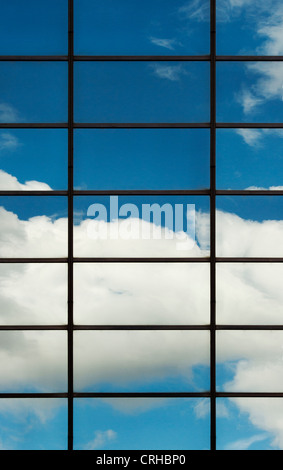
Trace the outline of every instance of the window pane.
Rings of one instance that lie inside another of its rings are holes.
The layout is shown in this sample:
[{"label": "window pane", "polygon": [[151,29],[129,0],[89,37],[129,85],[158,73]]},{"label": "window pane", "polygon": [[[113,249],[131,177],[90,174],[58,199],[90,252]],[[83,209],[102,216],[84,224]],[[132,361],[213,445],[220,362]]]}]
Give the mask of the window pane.
[{"label": "window pane", "polygon": [[218,263],[217,268],[217,322],[220,324],[264,324],[271,324],[278,325],[283,324],[283,294],[282,290],[283,268],[282,264],[256,263]]},{"label": "window pane", "polygon": [[283,370],[282,361],[282,357],[283,331],[217,331],[217,386],[219,391],[223,390],[226,392],[249,392],[253,393],[258,392],[281,392],[283,384],[282,375]]},{"label": "window pane", "polygon": [[[74,449],[79,450],[116,450],[179,449],[204,450],[209,448],[209,399],[181,398],[174,399],[150,398],[139,399],[135,398],[114,398],[112,399],[75,399],[74,406]],[[148,457],[144,456],[144,464]]]},{"label": "window pane", "polygon": [[67,0],[24,0],[10,0],[1,2],[0,31],[0,55],[49,55],[53,54],[58,55],[67,53],[68,20],[68,15],[67,10],[68,4]]},{"label": "window pane", "polygon": [[274,123],[283,121],[282,94],[282,82],[283,62],[262,62],[223,62],[217,64],[217,120],[221,122],[261,122]]},{"label": "window pane", "polygon": [[99,264],[82,263],[74,265],[74,315],[76,324],[129,324],[149,324],[153,325],[172,324],[209,324],[209,265],[205,263],[177,264],[170,263],[138,264],[105,263]]},{"label": "window pane", "polygon": [[0,156],[1,160],[0,181],[0,190],[58,190],[67,188],[67,131],[60,129],[2,129],[0,132]]},{"label": "window pane", "polygon": [[170,55],[209,54],[209,0],[203,0],[200,8],[195,1],[190,0],[186,2],[179,0],[172,2],[168,0],[148,0],[129,2],[125,0],[119,1],[119,5],[115,0],[106,0],[102,2],[98,0],[75,0],[75,53],[87,55]]},{"label": "window pane", "polygon": [[217,0],[217,53],[221,55],[282,55],[281,27],[283,17],[281,0],[272,0],[264,1],[260,0],[244,1],[237,1]]},{"label": "window pane", "polygon": [[0,331],[0,391],[3,392],[67,392],[67,337],[65,331]]},{"label": "window pane", "polygon": [[18,325],[49,324],[49,325],[66,323],[67,319],[67,266],[63,264],[45,264],[37,263],[33,264],[15,263],[0,263],[0,302],[1,306],[0,317],[0,323],[3,325],[9,325],[13,324]]},{"label": "window pane", "polygon": [[225,398],[217,399],[217,450],[282,450],[282,432],[283,428],[282,423],[283,398],[250,398],[237,398],[229,399]]},{"label": "window pane", "polygon": [[75,62],[75,122],[123,122],[127,123],[142,122],[207,122],[209,118],[209,63],[203,62],[111,62]]},{"label": "window pane", "polygon": [[282,235],[283,227],[282,223],[283,199],[279,196],[221,196],[217,198],[217,240],[217,256],[238,257],[279,257],[283,256],[283,250]]},{"label": "window pane", "polygon": [[204,129],[92,129],[90,130],[76,130],[75,135],[75,179],[74,186],[79,189],[172,189],[197,189],[209,187],[209,131]]},{"label": "window pane", "polygon": [[198,257],[209,256],[209,198],[201,196],[200,197],[180,196],[154,197],[150,196],[124,197],[112,196],[108,197],[80,196],[75,198],[74,205],[74,252],[77,257],[165,257]]},{"label": "window pane", "polygon": [[173,330],[159,331],[103,331],[76,331],[74,338],[74,382],[76,391],[114,392],[119,391],[131,392],[144,391],[161,392],[209,390],[209,331],[177,331]]},{"label": "window pane", "polygon": [[1,423],[0,430],[1,450],[67,450],[67,401],[63,399],[28,398],[20,399],[21,398],[5,399],[1,398],[0,403],[0,417]]},{"label": "window pane", "polygon": [[283,129],[239,129],[227,130],[222,129],[217,131],[217,185],[219,189],[264,189],[273,190],[282,189],[283,160],[281,156],[283,152]]},{"label": "window pane", "polygon": [[33,123],[46,122],[67,122],[67,64],[62,62],[0,62],[0,87],[1,91],[0,108],[0,122],[5,123],[12,123],[16,122],[23,123],[29,122]]},{"label": "window pane", "polygon": [[0,254],[1,257],[19,257],[23,258],[34,257],[64,257],[67,253],[67,198],[63,197],[49,196],[2,196],[0,199],[0,237],[1,241]]}]

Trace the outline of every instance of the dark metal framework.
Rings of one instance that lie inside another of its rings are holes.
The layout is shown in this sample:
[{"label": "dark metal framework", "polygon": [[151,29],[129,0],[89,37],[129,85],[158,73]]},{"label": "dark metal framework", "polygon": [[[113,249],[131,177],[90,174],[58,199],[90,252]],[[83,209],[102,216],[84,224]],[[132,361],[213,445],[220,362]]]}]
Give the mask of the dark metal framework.
[{"label": "dark metal framework", "polygon": [[[68,265],[68,323],[64,325],[0,325],[0,331],[14,330],[66,330],[68,337],[68,391],[64,393],[0,393],[0,398],[66,398],[68,402],[68,450],[73,450],[73,398],[92,397],[209,397],[211,406],[210,417],[210,450],[216,450],[216,398],[221,397],[283,397],[283,391],[279,393],[265,392],[217,392],[216,387],[216,330],[283,330],[283,325],[217,325],[216,318],[216,263],[283,263],[283,257],[272,258],[262,257],[252,258],[216,257],[216,196],[223,195],[261,196],[268,195],[283,195],[283,190],[216,190],[216,129],[227,128],[283,128],[283,123],[226,123],[216,122],[216,63],[223,61],[283,61],[283,56],[216,56],[216,0],[210,0],[210,54],[200,56],[74,56],[73,0],[68,0],[68,55],[58,56],[0,56],[0,61],[64,61],[68,63],[68,123],[0,123],[0,129],[11,128],[27,129],[31,128],[68,129],[68,189],[64,191],[18,191],[0,190],[0,196],[68,196],[68,258],[0,258],[0,263],[64,263]],[[81,195],[205,195],[210,197],[210,256],[205,258],[107,258],[73,257],[73,197]],[[208,330],[210,334],[210,390],[206,392],[138,393],[113,392],[109,393],[76,393],[73,387],[73,334],[76,330]],[[210,267],[210,325],[73,325],[73,292],[74,288],[73,269],[74,263],[208,263]],[[210,128],[210,188],[202,190],[114,190],[73,190],[73,130],[81,128],[142,129],[165,128]],[[206,61],[210,63],[210,122],[199,123],[74,123],[74,63],[77,61]]]}]

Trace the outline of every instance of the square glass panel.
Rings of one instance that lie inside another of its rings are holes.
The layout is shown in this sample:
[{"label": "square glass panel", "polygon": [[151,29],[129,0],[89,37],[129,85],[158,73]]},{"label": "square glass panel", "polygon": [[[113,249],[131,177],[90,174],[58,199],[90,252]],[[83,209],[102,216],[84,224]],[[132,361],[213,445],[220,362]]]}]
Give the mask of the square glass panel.
[{"label": "square glass panel", "polygon": [[67,392],[67,335],[65,331],[0,331],[0,392],[18,392],[22,393],[35,392]]},{"label": "square glass panel", "polygon": [[217,197],[217,210],[216,217],[217,227],[216,240],[217,256],[230,257],[283,257],[283,226],[282,222],[283,204],[283,198],[279,196],[267,196],[221,196]]},{"label": "square glass panel", "polygon": [[216,304],[217,312],[217,324],[229,324],[278,325],[283,325],[283,294],[282,289],[283,269],[283,265],[278,263],[218,263],[216,271],[217,300]]},{"label": "square glass panel", "polygon": [[65,324],[67,320],[67,265],[51,263],[46,264],[38,263],[31,264],[19,263],[0,263],[0,302],[1,306],[0,315],[0,325],[26,325],[43,324],[48,325],[61,324]]},{"label": "square glass panel", "polygon": [[225,398],[217,399],[217,450],[249,450],[253,451],[258,450],[282,450],[283,446],[282,441],[282,433],[283,429],[282,420],[283,398],[256,398],[252,397],[244,398],[240,397],[231,399]]},{"label": "square glass panel", "polygon": [[252,62],[222,62],[217,64],[217,75],[216,79],[217,83],[217,121],[237,123],[246,122],[255,123],[260,122],[265,123],[279,123],[283,121],[282,81],[283,63],[270,61]]},{"label": "square glass panel", "polygon": [[216,4],[217,10],[217,53],[220,55],[271,55],[273,56],[282,55],[282,47],[281,31],[283,18],[282,5],[281,0],[254,0],[250,1],[240,0],[217,0]]},{"label": "square glass panel", "polygon": [[67,450],[67,438],[68,434],[67,423],[67,400],[63,399],[29,398],[11,398],[9,399],[1,398],[0,403],[0,420],[1,424],[0,429],[1,450]]},{"label": "square glass panel", "polygon": [[184,122],[208,122],[210,109],[209,100],[209,79],[210,75],[208,62],[156,62],[152,61],[124,62],[109,61],[105,62],[99,61],[95,62],[75,62],[75,91],[74,95],[75,111],[75,122],[125,123]]},{"label": "square glass panel", "polygon": [[209,187],[209,162],[210,154],[209,129],[87,129],[75,131],[74,156],[74,184],[76,189],[91,189],[95,190],[116,189],[201,189]]},{"label": "square glass panel", "polygon": [[218,331],[216,343],[217,355],[216,379],[218,391],[232,392],[236,393],[247,392],[253,393],[260,392],[282,392],[283,384],[283,367],[282,356],[283,332],[278,330],[264,330],[260,331],[240,330],[238,331]]},{"label": "square glass panel", "polygon": [[33,61],[29,62],[8,62],[0,62],[0,87],[1,91],[0,100],[0,123],[42,123],[67,122],[67,93],[68,89],[67,72],[67,63],[63,62],[37,62]]},{"label": "square glass panel", "polygon": [[199,264],[195,263],[161,263],[148,264],[144,263],[103,263],[99,264],[77,263],[74,266],[74,319],[76,324],[106,324],[110,325],[121,324],[149,324],[153,325],[172,324],[208,324],[210,307],[209,294],[209,267],[208,263]]},{"label": "square glass panel", "polygon": [[229,129],[217,129],[217,147],[216,151],[217,165],[217,185],[218,189],[250,189],[279,190],[283,189],[283,129]]},{"label": "square glass panel", "polygon": [[163,257],[201,257],[208,256],[210,240],[209,233],[209,198],[205,196],[196,197],[190,196],[138,196],[124,197],[112,196],[108,197],[98,196],[79,196],[74,198],[74,253],[76,257],[129,257],[133,258],[142,257],[152,257],[156,258]]},{"label": "square glass panel", "polygon": [[[74,450],[149,450],[153,449],[164,450],[205,450],[209,448],[209,400],[194,398],[115,398],[111,399],[74,399]],[[144,455],[141,464],[148,464],[149,455]],[[100,463],[97,459],[101,454],[96,458],[96,464]],[[161,460],[156,463],[160,464]]]},{"label": "square glass panel", "polygon": [[103,330],[99,331],[76,331],[74,335],[74,387],[76,391],[105,392],[170,392],[205,391],[209,389],[209,331],[154,330],[108,331]]},{"label": "square glass panel", "polygon": [[10,0],[1,2],[0,31],[0,55],[56,55],[67,54],[68,28],[68,0]]},{"label": "square glass panel", "polygon": [[209,54],[209,29],[210,7],[209,0],[202,0],[200,4],[193,0],[186,1],[182,0],[137,0],[133,2],[123,0],[118,3],[114,0],[75,0],[74,4],[75,12],[75,53],[86,55],[176,55]]},{"label": "square glass panel", "polygon": [[67,188],[67,159],[68,155],[67,140],[67,131],[63,129],[2,129],[0,132],[0,190],[61,190]]},{"label": "square glass panel", "polygon": [[1,257],[21,258],[38,257],[36,258],[49,257],[65,257],[67,254],[67,198],[59,196],[2,196],[0,199],[0,241],[1,239],[0,254]]}]

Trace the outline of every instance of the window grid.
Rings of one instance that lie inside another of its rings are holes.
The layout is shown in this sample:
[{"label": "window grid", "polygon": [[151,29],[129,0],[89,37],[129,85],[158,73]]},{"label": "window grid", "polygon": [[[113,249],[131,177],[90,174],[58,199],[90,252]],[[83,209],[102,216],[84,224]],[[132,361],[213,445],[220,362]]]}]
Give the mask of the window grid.
[{"label": "window grid", "polygon": [[[208,397],[210,401],[210,450],[216,450],[216,398],[225,397],[283,397],[283,392],[220,392],[216,390],[216,331],[221,330],[283,330],[283,325],[218,325],[216,319],[216,263],[283,263],[283,257],[216,257],[216,196],[227,195],[257,196],[274,195],[283,196],[283,190],[241,190],[217,190],[216,185],[216,130],[237,128],[254,129],[276,129],[283,128],[283,123],[250,123],[216,122],[216,63],[224,61],[234,62],[265,61],[283,62],[283,56],[220,56],[216,54],[216,0],[210,0],[210,55],[194,56],[82,56],[74,55],[74,21],[73,0],[68,0],[68,55],[58,56],[0,56],[0,61],[64,61],[68,63],[68,123],[0,123],[0,129],[68,129],[68,189],[64,191],[24,190],[0,190],[0,196],[68,196],[68,258],[0,258],[0,263],[68,263],[68,323],[64,325],[0,325],[0,331],[35,330],[66,330],[68,337],[68,391],[64,393],[0,393],[0,398],[68,398],[68,450],[73,450],[73,398],[99,397]],[[74,257],[73,248],[73,197],[81,195],[205,195],[210,197],[210,256],[203,258],[165,258],[120,258]],[[210,390],[204,392],[75,392],[73,385],[73,333],[79,330],[206,330],[210,332]],[[90,263],[208,263],[210,267],[210,325],[75,325],[73,319],[73,304],[74,286],[73,271],[74,263]],[[74,123],[74,63],[78,61],[205,61],[210,63],[210,122],[195,123]],[[75,190],[73,186],[73,145],[75,129],[108,129],[201,128],[210,129],[210,189],[200,190],[114,190]]]}]

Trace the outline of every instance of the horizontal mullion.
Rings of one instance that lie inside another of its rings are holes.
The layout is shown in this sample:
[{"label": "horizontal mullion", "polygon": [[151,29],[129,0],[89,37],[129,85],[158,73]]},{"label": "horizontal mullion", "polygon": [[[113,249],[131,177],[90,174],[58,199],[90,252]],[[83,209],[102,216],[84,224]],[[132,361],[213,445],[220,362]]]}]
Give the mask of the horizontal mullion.
[{"label": "horizontal mullion", "polygon": [[66,398],[68,397],[68,393],[59,393],[53,392],[55,393],[49,392],[51,393],[45,392],[47,393],[41,392],[33,392],[35,393],[30,392],[26,393],[26,392],[21,393],[19,392],[10,392],[12,393],[6,392],[0,392],[0,399],[3,398],[54,398]]},{"label": "horizontal mullion", "polygon": [[41,330],[67,330],[68,328],[67,324],[65,325],[0,325],[0,331],[30,331]]},{"label": "horizontal mullion", "polygon": [[0,264],[3,263],[55,263],[66,263],[68,262],[68,258],[36,258],[32,257],[28,258],[22,257],[12,257],[14,258],[8,257],[3,257],[1,258],[0,259]]},{"label": "horizontal mullion", "polygon": [[79,128],[87,128],[85,129],[94,128],[99,128],[97,129],[106,128],[114,129],[125,128],[134,129],[139,128],[144,129],[151,128],[155,129],[156,128],[166,128],[164,129],[171,128],[210,128],[210,123],[208,122],[190,123],[186,122],[180,123],[135,123],[137,122],[129,123],[103,123],[99,122],[95,123],[96,122],[82,123],[74,122],[73,125],[74,129]]},{"label": "horizontal mullion", "polygon": [[198,397],[209,397],[211,393],[207,392],[149,392],[74,392],[73,395],[74,398],[177,398]]},{"label": "horizontal mullion", "polygon": [[48,128],[55,129],[67,129],[68,127],[68,123],[25,123],[14,123],[16,122],[8,123],[2,123],[4,122],[0,123],[0,130],[1,128],[5,129],[10,128],[17,129],[25,129],[33,128],[43,129],[45,128],[50,129]]},{"label": "horizontal mullion", "polygon": [[68,61],[68,56],[66,55],[0,55],[0,61],[28,61],[32,62],[37,61]]},{"label": "horizontal mullion", "polygon": [[252,257],[216,257],[216,262],[219,263],[283,263],[283,258],[281,257]]},{"label": "horizontal mullion", "polygon": [[210,61],[210,55],[149,55],[74,55],[73,60],[76,61],[115,61],[119,62],[128,61],[189,61]]},{"label": "horizontal mullion", "polygon": [[207,325],[74,325],[73,329],[76,330],[115,330],[119,331],[130,330],[209,330],[211,326]]},{"label": "horizontal mullion", "polygon": [[216,190],[216,195],[239,195],[258,196],[256,195],[262,196],[266,196],[283,195],[283,190],[235,190],[231,189],[233,190]]},{"label": "horizontal mullion", "polygon": [[208,257],[193,258],[177,257],[168,258],[164,257],[157,258],[149,257],[106,257],[74,257],[73,261],[79,263],[139,263],[185,263],[194,262],[198,263],[200,262],[204,262],[208,263],[211,259]]},{"label": "horizontal mullion", "polygon": [[239,398],[251,397],[252,398],[270,398],[274,397],[283,398],[283,392],[216,392],[216,397]]},{"label": "horizontal mullion", "polygon": [[132,190],[116,190],[74,190],[73,193],[74,196],[89,195],[127,195],[131,196],[132,195],[210,195],[210,189],[196,190],[185,189],[181,190],[173,190],[175,189],[169,190],[164,189],[156,190],[138,190],[140,189]]},{"label": "horizontal mullion", "polygon": [[59,191],[53,190],[4,190],[0,190],[0,196],[67,196],[69,191],[65,190],[57,190]]},{"label": "horizontal mullion", "polygon": [[224,325],[216,325],[216,330],[265,330],[283,330],[283,325],[274,325],[270,324],[266,325],[257,325],[259,324],[253,325],[233,325],[226,325],[222,324]]},{"label": "horizontal mullion", "polygon": [[277,62],[283,61],[283,56],[281,55],[276,56],[266,55],[220,55],[216,56],[216,61],[279,61]]},{"label": "horizontal mullion", "polygon": [[283,128],[283,123],[247,123],[239,122],[241,123],[229,122],[231,123],[225,122],[227,123],[221,122],[216,122],[216,128],[222,128],[224,129],[229,128],[233,129],[234,128],[254,128],[256,129],[261,128],[269,129]]}]

